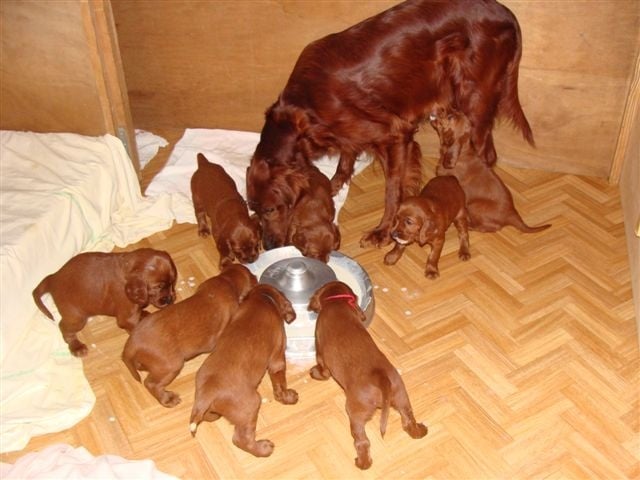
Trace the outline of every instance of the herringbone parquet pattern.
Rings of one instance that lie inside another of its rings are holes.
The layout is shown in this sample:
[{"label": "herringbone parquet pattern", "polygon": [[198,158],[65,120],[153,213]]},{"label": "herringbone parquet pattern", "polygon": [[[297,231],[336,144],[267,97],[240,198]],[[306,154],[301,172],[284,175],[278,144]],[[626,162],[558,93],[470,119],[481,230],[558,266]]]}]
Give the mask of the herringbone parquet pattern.
[{"label": "herringbone parquet pattern", "polygon": [[[274,402],[268,379],[260,386],[264,400],[259,417],[258,437],[270,439],[277,445],[273,456],[261,460],[235,448],[231,443],[232,427],[224,420],[202,424],[195,439],[189,434],[188,420],[193,398],[195,373],[203,358],[190,361],[172,386],[184,399],[174,410],[161,407],[130,375],[118,358],[126,337],[109,318],[94,319],[83,335],[95,347],[85,361],[85,371],[97,395],[97,404],[91,416],[72,429],[32,440],[29,451],[57,441],[85,445],[93,454],[114,453],[130,459],[152,458],[161,470],[185,479],[208,478],[453,478],[476,479],[581,478],[624,479],[640,478],[640,358],[618,188],[598,179],[502,167],[498,171],[512,190],[517,207],[528,224],[553,223],[552,229],[529,235],[510,229],[493,234],[471,233],[471,261],[458,260],[455,229],[450,229],[440,265],[441,277],[433,282],[422,276],[428,251],[412,245],[395,267],[384,266],[382,259],[387,249],[362,250],[357,244],[362,233],[378,222],[382,207],[383,176],[375,164],[353,180],[351,191],[340,216],[344,252],[358,260],[368,271],[376,287],[376,315],[370,330],[377,343],[402,373],[418,420],[430,426],[428,436],[413,441],[402,431],[398,414],[392,411],[384,440],[378,432],[378,415],[368,426],[374,465],[364,473],[353,466],[354,452],[341,390],[333,381],[319,382],[308,377],[309,363],[288,364],[289,384],[301,394],[298,405],[286,406]],[[130,247],[149,246],[170,251],[179,267],[181,296],[187,297],[202,280],[217,273],[217,253],[211,240],[198,238],[195,225],[179,225]],[[430,177],[434,165],[429,160],[425,170]],[[6,462],[25,452],[2,457]]]}]

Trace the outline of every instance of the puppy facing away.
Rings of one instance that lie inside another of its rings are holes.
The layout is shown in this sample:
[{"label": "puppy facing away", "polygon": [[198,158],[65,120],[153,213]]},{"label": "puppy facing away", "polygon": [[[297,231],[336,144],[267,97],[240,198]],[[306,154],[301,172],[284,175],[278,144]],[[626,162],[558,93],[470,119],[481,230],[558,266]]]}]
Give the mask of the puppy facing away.
[{"label": "puppy facing away", "polygon": [[87,346],[78,339],[77,334],[86,324],[89,317],[100,315],[115,316],[119,327],[130,332],[146,312],[142,310],[150,304],[158,308],[162,308],[173,303],[175,299],[175,284],[177,277],[177,271],[173,261],[167,252],[146,248],[142,248],[130,252],[114,253],[86,252],[73,257],[56,272],[45,277],[33,291],[33,297],[37,306],[45,315],[53,320],[53,316],[40,299],[44,293],[50,293],[61,316],[59,327],[63,337],[73,355],[79,357],[85,356],[88,352]]},{"label": "puppy facing away", "polygon": [[457,229],[460,243],[459,258],[465,261],[470,258],[467,219],[467,211],[465,207],[465,194],[456,178],[451,176],[445,176],[432,178],[424,187],[419,196],[408,197],[401,203],[395,216],[391,235],[396,245],[384,256],[384,264],[393,265],[400,259],[407,245],[416,242],[421,246],[428,244],[432,247],[427,261],[425,275],[433,280],[439,276],[438,264],[445,241],[445,235],[448,228],[453,223]]},{"label": "puppy facing away", "polygon": [[225,171],[222,166],[209,162],[203,154],[197,153],[198,168],[191,178],[191,186],[192,198],[200,236],[205,237],[211,234],[219,251],[220,259],[219,267],[236,259],[242,263],[253,263],[259,256],[261,232],[257,216],[249,216],[247,205],[242,197],[238,192],[234,181]]},{"label": "puppy facing away", "polygon": [[465,193],[467,210],[469,215],[469,229],[482,232],[495,232],[506,226],[512,226],[525,233],[533,233],[550,228],[550,224],[531,227],[526,224],[516,210],[511,193],[492,167],[485,162],[472,141],[472,129],[469,119],[461,112],[450,109],[439,108],[430,116],[431,124],[440,137],[440,159],[436,171],[436,176],[451,175],[457,178]]},{"label": "puppy facing away", "polygon": [[203,282],[192,296],[144,318],[132,331],[123,349],[122,359],[136,380],[141,380],[138,370],[148,371],[144,384],[151,394],[165,407],[172,407],[178,404],[181,399],[176,393],[166,390],[166,386],[174,380],[183,368],[185,362],[203,353],[210,352],[215,348],[217,340],[239,306],[240,302],[257,283],[256,277],[243,265],[231,263],[225,266],[220,274]]},{"label": "puppy facing away", "polygon": [[427,426],[416,422],[404,384],[398,372],[376,345],[364,326],[365,315],[358,305],[357,297],[347,285],[339,281],[326,283],[311,296],[308,309],[318,313],[316,324],[316,354],[317,364],[310,371],[311,377],[318,380],[326,380],[332,376],[346,394],[346,409],[357,455],[355,463],[358,468],[365,469],[371,467],[370,443],[365,430],[365,425],[373,416],[376,409],[382,409],[380,420],[380,432],[384,437],[390,407],[395,408],[401,415],[403,429],[413,438],[423,438],[427,433]]},{"label": "puppy facing away", "polygon": [[287,236],[287,243],[299,249],[304,256],[316,259],[328,263],[331,251],[339,249],[341,238],[338,226],[334,223],[335,207],[331,192],[331,181],[316,167],[311,165],[306,169],[309,180],[309,189],[303,192],[295,205],[293,209]]},{"label": "puppy facing away", "polygon": [[257,390],[265,372],[269,373],[275,399],[284,404],[295,404],[298,399],[297,391],[287,388],[285,354],[286,338],[283,320],[290,324],[296,317],[290,301],[276,288],[265,284],[258,284],[249,293],[218,340],[217,346],[197,371],[195,399],[190,420],[190,430],[194,436],[198,426],[203,420],[214,421],[223,415],[235,428],[233,438],[234,445],[258,457],[270,456],[275,446],[269,439],[256,440],[256,425],[261,399]]}]

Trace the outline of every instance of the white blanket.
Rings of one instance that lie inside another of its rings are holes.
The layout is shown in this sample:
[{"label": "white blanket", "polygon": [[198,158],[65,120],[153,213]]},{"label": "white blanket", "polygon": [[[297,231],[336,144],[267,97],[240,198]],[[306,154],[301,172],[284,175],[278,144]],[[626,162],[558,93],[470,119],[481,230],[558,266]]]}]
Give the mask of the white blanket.
[{"label": "white blanket", "polygon": [[55,444],[38,452],[28,453],[16,461],[13,465],[4,463],[0,464],[0,477],[6,480],[24,480],[29,479],[52,480],[91,480],[98,479],[105,480],[109,479],[144,480],[175,480],[177,479],[158,470],[152,460],[141,460],[131,461],[115,455],[103,455],[95,457],[82,447],[74,448],[69,445],[61,444]]},{"label": "white blanket", "polygon": [[56,325],[38,311],[31,296],[32,290],[44,276],[57,270],[71,257],[82,251],[109,251],[115,246],[125,246],[158,231],[169,228],[173,222],[168,196],[158,196],[153,200],[142,197],[135,172],[121,142],[114,136],[90,137],[73,134],[37,134],[29,132],[0,131],[0,227],[2,232],[0,250],[0,324],[1,340],[0,415],[0,450],[4,452],[23,448],[32,436],[61,430],[72,426],[89,413],[95,401],[94,395],[83,374],[81,360],[71,356]]},{"label": "white blanket", "polygon": [[[196,223],[190,192],[190,180],[197,167],[197,154],[202,153],[212,162],[222,165],[227,173],[233,178],[240,194],[246,198],[246,170],[260,138],[260,133],[253,132],[212,129],[187,129],[175,146],[166,165],[151,182],[145,193],[148,197],[170,193],[172,200],[171,207],[178,223]],[[336,170],[337,156],[324,156],[313,163],[330,179]],[[348,184],[334,198],[336,210],[336,224],[339,211],[348,196]],[[363,170],[372,160],[369,156],[362,154],[357,158],[354,175]]]}]

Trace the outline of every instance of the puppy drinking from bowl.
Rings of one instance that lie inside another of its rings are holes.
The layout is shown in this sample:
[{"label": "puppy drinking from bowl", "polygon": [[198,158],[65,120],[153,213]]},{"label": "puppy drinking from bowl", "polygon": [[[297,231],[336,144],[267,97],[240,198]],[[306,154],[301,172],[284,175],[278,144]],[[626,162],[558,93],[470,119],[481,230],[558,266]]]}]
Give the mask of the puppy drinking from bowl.
[{"label": "puppy drinking from bowl", "polygon": [[257,284],[246,297],[218,341],[216,348],[207,358],[198,370],[196,377],[196,393],[190,420],[190,432],[195,436],[198,425],[203,421],[214,421],[223,416],[235,427],[232,442],[239,448],[259,457],[270,456],[275,445],[268,439],[256,440],[256,426],[261,400],[258,388],[265,373],[269,373],[275,399],[284,404],[295,404],[298,400],[297,391],[287,388],[285,352],[286,338],[284,322],[290,323],[297,317],[290,301],[275,287],[265,284]]},{"label": "puppy drinking from bowl", "polygon": [[317,363],[310,371],[311,377],[318,380],[326,380],[333,377],[344,390],[346,397],[346,408],[357,454],[355,461],[356,466],[361,469],[368,469],[372,463],[370,452],[370,442],[366,434],[365,425],[373,416],[376,409],[381,408],[380,431],[384,437],[390,407],[396,409],[401,415],[403,429],[413,438],[423,438],[429,430],[423,424],[416,422],[404,384],[397,370],[378,348],[364,326],[365,316],[353,291],[344,282],[332,281],[318,289],[310,299],[308,310],[317,312],[316,329],[316,357]]}]

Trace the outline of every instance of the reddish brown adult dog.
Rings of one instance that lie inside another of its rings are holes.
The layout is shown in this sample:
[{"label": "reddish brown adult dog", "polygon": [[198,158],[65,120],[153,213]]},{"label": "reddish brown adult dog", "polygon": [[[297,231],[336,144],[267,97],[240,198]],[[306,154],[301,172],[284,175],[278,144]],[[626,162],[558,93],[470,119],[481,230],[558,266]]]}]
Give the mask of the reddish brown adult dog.
[{"label": "reddish brown adult dog", "polygon": [[494,0],[409,0],[345,30],[314,41],[303,50],[279,98],[267,111],[260,139],[247,172],[247,194],[250,208],[263,218],[276,208],[287,203],[280,185],[288,183],[286,177],[328,152],[337,152],[341,156],[332,183],[334,193],[351,177],[356,156],[361,152],[368,151],[381,161],[386,179],[383,216],[378,226],[362,238],[361,246],[381,246],[389,243],[391,225],[398,206],[404,197],[417,194],[421,178],[420,147],[414,140],[415,133],[436,103],[451,105],[465,113],[471,120],[473,141],[486,164],[492,164],[497,160],[491,132],[496,118],[501,115],[511,121],[533,145],[533,136],[518,99],[517,81],[521,50],[521,35],[517,20],[509,10]]},{"label": "reddish brown adult dog", "polygon": [[425,186],[419,196],[406,198],[400,205],[396,214],[391,235],[396,243],[393,249],[387,253],[384,259],[384,264],[393,265],[398,261],[409,244],[417,242],[421,247],[428,244],[432,247],[427,261],[425,275],[433,280],[439,276],[438,264],[445,241],[445,233],[453,222],[458,232],[460,245],[458,257],[464,261],[470,259],[467,217],[467,211],[465,207],[465,194],[457,179],[452,176],[444,176],[431,179]]},{"label": "reddish brown adult dog", "polygon": [[267,439],[256,440],[256,425],[261,399],[257,389],[265,373],[269,373],[275,399],[284,404],[295,404],[298,399],[297,391],[287,388],[285,353],[286,338],[283,320],[290,324],[296,317],[291,304],[281,292],[269,285],[259,284],[251,290],[219,339],[215,350],[202,364],[196,375],[196,393],[190,421],[191,432],[194,436],[198,425],[204,420],[213,422],[223,415],[235,428],[233,438],[234,445],[258,457],[270,456],[275,445]]},{"label": "reddish brown adult dog", "polygon": [[61,316],[59,327],[63,337],[73,355],[79,357],[85,356],[88,352],[87,346],[78,339],[77,334],[86,324],[89,317],[97,315],[116,316],[118,326],[130,332],[139,321],[145,308],[150,304],[158,308],[164,307],[174,302],[177,270],[170,256],[167,252],[146,248],[142,248],[130,252],[120,253],[104,253],[92,252],[82,253],[72,258],[56,272],[44,278],[32,293],[37,306],[45,315],[53,320],[53,316],[40,299],[44,293],[50,293]]},{"label": "reddish brown adult dog", "polygon": [[[438,108],[430,121],[440,138],[440,161],[436,169],[436,175],[451,175],[457,178],[465,193],[467,210],[469,214],[469,229],[482,232],[495,232],[506,226],[512,226],[525,233],[533,233],[549,228],[550,224],[533,227],[526,225],[515,207],[511,193],[492,167],[484,162],[472,139],[472,127],[469,119],[461,112],[449,109]],[[447,168],[447,163],[453,167]]]},{"label": "reddish brown adult dog", "polygon": [[326,380],[332,376],[343,389],[346,396],[346,408],[357,454],[355,462],[359,468],[366,469],[371,466],[370,443],[365,431],[365,425],[373,416],[377,408],[382,409],[380,420],[380,433],[384,436],[390,407],[396,408],[401,416],[403,429],[413,438],[423,438],[427,433],[427,427],[416,422],[404,384],[397,370],[378,348],[364,326],[365,316],[358,304],[357,298],[351,289],[344,283],[337,281],[326,284],[315,292],[309,303],[309,309],[318,313],[316,324],[316,352],[317,364],[310,371],[311,377],[318,380]]},{"label": "reddish brown adult dog", "polygon": [[287,244],[296,246],[304,256],[316,259],[328,263],[331,251],[339,249],[341,238],[340,231],[334,222],[335,212],[335,207],[331,192],[331,185],[329,179],[313,165],[308,168],[308,175],[310,187],[300,197],[293,209],[287,236]]},{"label": "reddish brown adult dog", "polygon": [[192,296],[146,317],[133,329],[123,349],[122,359],[136,380],[141,381],[139,370],[149,372],[143,383],[151,394],[165,407],[172,407],[178,404],[181,399],[176,393],[166,390],[166,386],[174,380],[183,368],[184,362],[204,353],[213,351],[219,337],[237,309],[241,301],[257,283],[256,277],[243,265],[230,263],[226,265],[220,274],[203,282]]},{"label": "reddish brown adult dog", "polygon": [[205,237],[212,234],[220,255],[220,268],[235,259],[243,263],[253,263],[259,255],[260,241],[259,219],[255,216],[250,217],[245,201],[238,192],[234,180],[227,174],[222,166],[209,162],[203,154],[198,153],[197,157],[198,167],[191,179],[191,190],[195,213],[198,225],[198,232],[200,236]]}]

